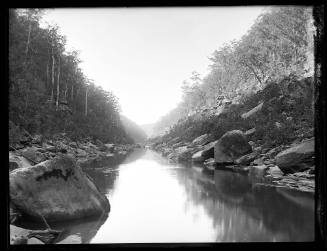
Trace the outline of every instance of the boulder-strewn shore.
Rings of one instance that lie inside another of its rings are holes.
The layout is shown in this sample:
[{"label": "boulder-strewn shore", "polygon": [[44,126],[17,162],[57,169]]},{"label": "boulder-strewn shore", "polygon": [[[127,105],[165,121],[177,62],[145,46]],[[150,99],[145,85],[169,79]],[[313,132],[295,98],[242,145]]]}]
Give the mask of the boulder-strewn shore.
[{"label": "boulder-strewn shore", "polygon": [[245,172],[260,171],[267,185],[280,186],[284,186],[295,189],[308,192],[314,192],[315,184],[314,179],[315,175],[314,152],[314,137],[306,138],[301,141],[297,140],[288,145],[281,145],[277,147],[271,148],[259,145],[247,139],[247,133],[237,130],[233,130],[224,134],[221,138],[217,139],[212,138],[208,133],[195,138],[192,142],[184,142],[179,137],[173,138],[165,142],[158,141],[150,144],[150,148],[162,153],[162,155],[175,162],[185,162],[202,163],[206,169],[212,170],[220,168],[227,169],[236,172]]},{"label": "boulder-strewn shore", "polygon": [[99,140],[93,141],[90,139],[86,139],[78,141],[73,141],[64,134],[64,133],[56,135],[50,139],[45,139],[40,135],[31,136],[27,132],[21,136],[20,142],[9,146],[9,165],[10,171],[14,169],[38,164],[46,160],[49,160],[54,158],[60,154],[65,154],[76,159],[78,164],[83,168],[89,167],[94,168],[100,167],[106,161],[110,161],[110,159],[117,158],[126,154],[135,148],[140,147],[140,145],[104,144]]},{"label": "boulder-strewn shore", "polygon": [[48,226],[48,229],[34,231],[20,228],[10,224],[11,234],[10,244],[41,244],[53,242],[59,234],[56,230],[49,229],[48,222],[78,219],[96,215],[101,215],[110,211],[110,205],[108,200],[105,196],[101,194],[96,186],[87,174],[82,171],[86,168],[99,168],[107,166],[123,159],[126,154],[136,148],[142,147],[138,145],[105,144],[98,140],[94,142],[89,139],[81,141],[73,141],[64,134],[59,134],[50,139],[46,139],[40,135],[31,136],[26,132],[19,136],[21,137],[18,144],[10,145],[9,154],[10,200],[10,223],[13,224],[23,218],[38,221],[43,221],[45,227]]}]

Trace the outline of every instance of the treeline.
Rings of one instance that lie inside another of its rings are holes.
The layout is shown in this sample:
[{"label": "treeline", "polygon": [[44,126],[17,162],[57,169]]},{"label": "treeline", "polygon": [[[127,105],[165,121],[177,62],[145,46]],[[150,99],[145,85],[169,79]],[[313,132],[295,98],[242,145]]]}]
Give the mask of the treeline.
[{"label": "treeline", "polygon": [[184,81],[182,88],[183,94],[182,102],[173,110],[161,119],[156,125],[156,131],[161,131],[186,117],[206,109],[215,109],[221,105],[222,101],[227,101],[233,103],[242,103],[251,95],[264,88],[268,83],[275,82],[279,82],[289,76],[312,76],[314,64],[313,51],[313,30],[314,28],[311,8],[303,7],[273,7],[268,9],[261,15],[257,19],[254,24],[246,34],[239,41],[232,41],[214,52],[210,58],[211,62],[209,74],[202,78],[198,73],[193,72],[189,80]]},{"label": "treeline", "polygon": [[33,134],[41,134],[49,137],[55,133],[64,132],[71,137],[76,139],[85,137],[89,137],[107,142],[122,143],[131,143],[132,139],[124,132],[119,113],[120,109],[117,97],[111,92],[102,89],[85,76],[79,67],[80,60],[76,51],[70,52],[65,51],[65,37],[60,34],[57,26],[40,27],[40,20],[44,11],[40,9],[9,9],[9,121]]}]

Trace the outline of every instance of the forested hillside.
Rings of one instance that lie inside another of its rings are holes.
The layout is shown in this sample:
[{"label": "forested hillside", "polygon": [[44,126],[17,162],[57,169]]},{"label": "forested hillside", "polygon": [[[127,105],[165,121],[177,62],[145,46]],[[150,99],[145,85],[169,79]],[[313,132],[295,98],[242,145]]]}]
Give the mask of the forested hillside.
[{"label": "forested hillside", "polygon": [[209,74],[201,78],[197,72],[193,72],[189,80],[184,81],[182,88],[183,94],[182,102],[173,110],[158,121],[155,127],[155,132],[162,132],[166,131],[177,122],[197,113],[216,115],[220,114],[226,105],[243,103],[249,97],[273,82],[278,83],[286,77],[292,76],[296,78],[308,77],[313,75],[313,30],[314,28],[311,8],[297,7],[271,7],[264,13],[257,18],[254,24],[248,32],[240,39],[236,41],[231,41],[215,51],[210,58],[211,62]]},{"label": "forested hillside", "polygon": [[77,52],[66,52],[65,47],[65,37],[60,34],[57,26],[40,27],[40,20],[44,11],[37,9],[10,9],[9,16],[9,104],[10,140],[15,142],[15,132],[22,128],[33,134],[40,134],[49,136],[62,131],[74,139],[89,137],[100,139],[104,142],[127,143],[132,141],[126,134],[121,123],[119,113],[120,109],[117,97],[111,92],[102,89],[85,76],[79,67],[80,62]]}]

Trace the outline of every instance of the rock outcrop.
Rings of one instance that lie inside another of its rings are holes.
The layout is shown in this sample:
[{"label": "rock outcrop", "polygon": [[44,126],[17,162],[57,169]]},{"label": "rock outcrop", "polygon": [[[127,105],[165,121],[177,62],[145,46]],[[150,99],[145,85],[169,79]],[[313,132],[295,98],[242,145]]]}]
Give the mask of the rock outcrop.
[{"label": "rock outcrop", "polygon": [[210,137],[208,134],[204,134],[194,139],[192,142],[193,145],[203,145],[209,143]]},{"label": "rock outcrop", "polygon": [[192,160],[194,162],[201,162],[205,161],[205,160],[210,158],[214,158],[214,147],[217,142],[218,141],[214,141],[204,146],[203,150],[199,151],[194,154],[193,153]]},{"label": "rock outcrop", "polygon": [[239,130],[233,130],[226,133],[219,139],[215,145],[214,150],[214,154],[215,162],[218,163],[232,163],[237,159],[242,156],[251,152],[252,151],[252,147],[251,146],[247,141],[245,136],[243,132]]},{"label": "rock outcrop", "polygon": [[167,156],[170,159],[176,161],[187,161],[191,160],[193,153],[197,151],[197,148],[190,148],[187,146],[182,146],[177,148]]},{"label": "rock outcrop", "polygon": [[16,169],[10,172],[10,199],[13,204],[26,215],[34,217],[39,221],[43,217],[48,221],[58,221],[76,219],[94,215],[101,214],[110,210],[110,205],[106,197],[100,193],[95,185],[77,165],[74,159],[63,155],[30,167]]},{"label": "rock outcrop", "polygon": [[304,170],[310,168],[314,163],[313,157],[315,152],[314,147],[314,138],[312,138],[285,150],[276,155],[276,163],[279,168],[285,173],[292,173]]}]

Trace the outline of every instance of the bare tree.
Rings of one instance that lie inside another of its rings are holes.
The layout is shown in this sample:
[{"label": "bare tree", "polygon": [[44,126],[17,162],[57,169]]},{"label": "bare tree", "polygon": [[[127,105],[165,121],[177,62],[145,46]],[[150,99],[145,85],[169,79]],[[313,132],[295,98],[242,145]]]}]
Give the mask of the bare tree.
[{"label": "bare tree", "polygon": [[58,66],[57,81],[57,90],[56,105],[56,110],[58,110],[59,101],[60,91],[60,86],[59,88],[60,80],[60,54],[58,57]]}]

